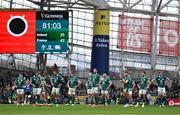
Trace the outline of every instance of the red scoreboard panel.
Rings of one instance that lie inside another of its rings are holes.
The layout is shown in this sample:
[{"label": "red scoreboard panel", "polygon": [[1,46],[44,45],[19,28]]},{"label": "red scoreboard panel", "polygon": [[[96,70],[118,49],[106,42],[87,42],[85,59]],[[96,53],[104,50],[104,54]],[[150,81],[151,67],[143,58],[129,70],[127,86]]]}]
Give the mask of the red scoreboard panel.
[{"label": "red scoreboard panel", "polygon": [[180,22],[176,21],[172,21],[162,20],[160,22],[160,35],[159,46],[160,44],[159,53],[165,55],[179,56],[180,54],[180,41],[179,39],[180,35],[179,37],[180,33]]},{"label": "red scoreboard panel", "polygon": [[36,12],[34,11],[0,11],[0,18],[1,16],[0,23],[0,53],[12,53],[16,54],[21,53],[35,53],[35,40],[36,34],[35,36],[36,30]]},{"label": "red scoreboard panel", "polygon": [[119,19],[118,36],[118,45],[117,43],[118,48],[122,48],[122,49],[135,51],[142,52],[150,52],[151,50],[151,37],[152,23],[152,19],[150,18],[139,18],[135,17],[121,16],[120,14]]}]

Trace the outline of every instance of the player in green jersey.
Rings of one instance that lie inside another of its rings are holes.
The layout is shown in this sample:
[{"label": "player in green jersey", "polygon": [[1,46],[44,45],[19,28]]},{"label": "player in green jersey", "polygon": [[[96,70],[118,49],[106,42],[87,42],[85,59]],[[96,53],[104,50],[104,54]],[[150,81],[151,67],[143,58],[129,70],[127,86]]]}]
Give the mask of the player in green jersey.
[{"label": "player in green jersey", "polygon": [[124,78],[121,80],[120,81],[125,84],[124,85],[123,95],[126,99],[126,105],[125,103],[124,107],[128,107],[129,105],[132,106],[132,90],[134,86],[134,83],[131,76],[130,75],[128,71],[125,71],[124,74]]},{"label": "player in green jersey", "polygon": [[39,106],[41,95],[42,88],[41,87],[41,80],[42,78],[40,73],[36,73],[31,79],[31,83],[33,87],[33,94],[35,101],[35,105],[33,106]]},{"label": "player in green jersey", "polygon": [[61,75],[60,75],[56,72],[54,70],[54,74],[52,78],[51,79],[51,85],[53,86],[51,94],[52,98],[53,104],[57,104],[55,105],[58,106],[59,100],[60,91],[61,83],[63,79]]},{"label": "player in green jersey", "polygon": [[88,103],[90,107],[92,103],[91,104],[92,100],[92,73],[90,71],[88,78],[88,80],[86,82],[86,86],[88,97]]},{"label": "player in green jersey", "polygon": [[138,107],[140,103],[141,99],[143,103],[142,102],[142,106],[143,108],[146,100],[146,96],[147,90],[149,86],[149,82],[150,84],[148,77],[147,79],[146,72],[145,71],[141,71],[141,75],[140,76],[138,85],[139,91],[139,96],[137,100],[137,105],[136,103],[135,107]]},{"label": "player in green jersey", "polygon": [[100,80],[100,75],[98,74],[96,69],[93,69],[92,82],[92,95],[93,103],[93,107],[96,107],[98,103],[99,90]]},{"label": "player in green jersey", "polygon": [[166,81],[166,80],[170,80],[163,75],[164,73],[164,71],[160,71],[158,76],[155,77],[155,79],[153,79],[153,83],[154,81],[158,87],[158,94],[159,100],[159,104],[160,108],[162,106],[164,106],[163,99],[165,97],[166,91],[165,87],[166,83],[165,85]]},{"label": "player in green jersey", "polygon": [[15,83],[14,82],[16,89],[17,87],[17,93],[16,91],[17,95],[17,106],[21,104],[22,106],[24,103],[24,90],[26,82],[25,78],[20,74],[18,74],[20,75],[16,78]]},{"label": "player in green jersey", "polygon": [[80,85],[81,82],[80,81],[77,77],[76,78],[74,74],[71,74],[71,75],[68,81],[67,85],[69,89],[68,92],[68,101],[66,105],[69,105],[71,103],[73,107],[74,105],[76,92],[76,88]]},{"label": "player in green jersey", "polygon": [[[47,85],[46,79],[47,73],[43,73],[42,75],[41,84],[42,91],[41,92],[41,101],[43,105],[44,103],[47,107],[48,106],[46,98],[47,96],[47,90],[45,90],[49,87],[50,88],[51,87],[48,83]],[[47,104],[45,104],[45,103],[46,103]]]},{"label": "player in green jersey", "polygon": [[101,86],[102,90],[101,91],[102,97],[104,100],[104,105],[107,106],[108,106],[107,102],[109,99],[109,89],[112,84],[112,82],[107,74],[103,74],[102,78],[103,76],[103,78],[101,82]]}]

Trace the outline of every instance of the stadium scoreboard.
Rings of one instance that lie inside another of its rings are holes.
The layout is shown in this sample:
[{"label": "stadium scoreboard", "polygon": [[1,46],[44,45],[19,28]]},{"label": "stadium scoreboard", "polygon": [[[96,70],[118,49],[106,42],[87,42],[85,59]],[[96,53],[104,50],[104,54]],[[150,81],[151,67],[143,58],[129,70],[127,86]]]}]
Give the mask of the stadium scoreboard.
[{"label": "stadium scoreboard", "polygon": [[64,53],[68,52],[68,42],[69,34],[68,36],[69,30],[69,12],[67,11],[37,11],[36,14],[36,53]]}]

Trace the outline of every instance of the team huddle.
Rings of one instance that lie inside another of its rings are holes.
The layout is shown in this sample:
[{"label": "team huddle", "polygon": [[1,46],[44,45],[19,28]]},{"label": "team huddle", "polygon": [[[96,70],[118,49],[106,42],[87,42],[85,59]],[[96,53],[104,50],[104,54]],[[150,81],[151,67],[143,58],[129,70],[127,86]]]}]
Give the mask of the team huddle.
[{"label": "team huddle", "polygon": [[[30,80],[26,80],[21,74],[18,77],[15,82],[15,85],[17,89],[17,106],[21,104],[22,106],[25,102],[29,102],[28,98],[31,94],[31,91],[34,101],[34,106],[45,105],[50,105],[54,104],[59,107],[61,93],[61,89],[63,78],[61,75],[56,72],[55,71],[51,77],[49,75],[45,74],[36,73]],[[149,88],[150,84],[155,83],[158,87],[158,95],[160,99],[159,104],[160,106],[164,106],[163,97],[164,97],[166,92],[165,88],[165,84],[168,79],[163,76],[163,71],[160,71],[158,75],[153,79],[150,80],[146,75],[146,71],[142,71],[140,76],[139,77],[138,84],[135,84],[135,80],[134,82],[132,78],[128,71],[125,71],[123,75],[123,79],[119,81],[124,84],[124,89],[122,94],[126,99],[126,103],[125,101],[124,107],[133,106],[132,103],[132,90],[134,89],[135,85],[137,85],[139,90],[139,96],[136,103],[135,107],[138,107],[141,103],[143,108],[145,105],[147,90]],[[104,106],[108,106],[108,101],[110,97],[109,92],[112,82],[107,74],[100,75],[98,74],[96,69],[93,69],[93,70],[92,74],[90,71],[88,78],[86,82],[87,98],[89,106],[96,107],[99,103],[99,97],[104,100],[103,101]],[[68,91],[68,99],[66,103],[66,105],[70,105],[74,106],[75,104],[77,87],[81,84],[81,82],[75,75],[71,74],[69,78],[67,83]],[[47,89],[51,89],[50,95]],[[46,79],[50,77],[50,80]],[[48,102],[48,99],[50,99],[50,102]],[[46,95],[49,94],[48,96]]]},{"label": "team huddle", "polygon": [[102,97],[104,101],[103,101],[105,106],[109,105],[107,103],[107,102],[109,99],[109,91],[111,84],[112,86],[112,81],[111,81],[109,76],[106,74],[104,74],[100,77],[99,73],[98,75],[96,68],[95,70],[94,68],[93,73],[89,73],[89,75],[88,79],[86,83],[88,97],[88,101],[89,107],[91,104],[94,108],[95,107],[98,105],[99,99],[99,95],[100,93]]},{"label": "team huddle", "polygon": [[[39,106],[43,104],[48,105],[47,102],[48,97],[47,96],[48,93],[47,88],[50,88],[51,90],[51,102],[57,106],[58,106],[59,102],[60,92],[61,88],[61,84],[63,80],[63,77],[59,74],[56,72],[54,72],[52,77],[50,77],[46,74],[41,75],[40,73],[36,73],[31,79],[26,81],[24,77],[20,74],[16,80],[15,83],[15,85],[17,89],[17,105],[23,104],[28,101],[25,99],[29,99],[25,96],[30,96],[31,93],[31,91],[34,98],[34,106]],[[72,75],[68,81],[68,87],[69,89],[68,94],[73,98],[68,98],[74,100],[73,95],[75,95],[76,87],[78,87],[80,83],[79,79],[76,77]],[[50,80],[46,79],[49,78],[50,78]],[[71,102],[74,103],[74,101]]]},{"label": "team huddle", "polygon": [[[160,100],[158,104],[159,104],[160,107],[164,106],[163,98],[165,97],[166,91],[165,86],[166,80],[167,80],[169,79],[163,76],[163,71],[160,71],[158,75],[154,78],[151,80],[146,76],[146,72],[144,71],[142,71],[140,76],[139,77],[139,81],[138,79],[139,83],[137,84],[139,91],[139,95],[137,99],[137,103],[136,103],[135,107],[137,107],[141,104],[139,103],[142,102],[142,107],[144,107],[146,99],[147,91],[151,83],[152,84],[156,84],[158,88],[158,96],[159,100]],[[123,95],[126,99],[126,105],[125,103],[124,107],[132,106],[132,90],[134,89],[135,85],[134,81],[133,81],[131,76],[128,71],[126,71],[123,76],[125,77],[121,80],[120,81],[125,84],[124,85]]]},{"label": "team huddle", "polygon": [[[27,80],[20,74],[17,78],[15,82],[15,85],[17,89],[17,106],[21,104],[22,105],[24,105],[25,102],[28,102],[28,97],[31,93],[31,91],[34,98],[34,106],[39,106],[44,104],[47,105],[56,104],[56,106],[58,106],[60,102],[60,96],[61,84],[63,80],[63,77],[59,74],[56,72],[54,72],[52,77],[50,77],[50,83],[47,79],[49,76],[46,74],[41,75],[40,73],[36,73],[30,80]],[[109,95],[108,91],[112,83],[109,77],[105,74],[103,74],[101,78],[99,74],[97,74],[97,69],[94,69],[92,74],[91,72],[89,75],[89,77],[86,83],[86,87],[88,96],[88,99],[89,105],[96,106],[98,103],[98,99],[99,93],[100,91],[105,100],[105,104],[107,107],[107,100],[109,99]],[[81,84],[81,81],[76,77],[72,74],[71,75],[68,80],[67,84],[68,90],[68,99],[66,103],[66,105],[70,105],[74,106],[76,95],[76,91],[77,87]],[[47,96],[47,92],[48,94],[47,88],[53,89],[51,91],[51,104],[48,104],[47,101],[48,97]]]}]

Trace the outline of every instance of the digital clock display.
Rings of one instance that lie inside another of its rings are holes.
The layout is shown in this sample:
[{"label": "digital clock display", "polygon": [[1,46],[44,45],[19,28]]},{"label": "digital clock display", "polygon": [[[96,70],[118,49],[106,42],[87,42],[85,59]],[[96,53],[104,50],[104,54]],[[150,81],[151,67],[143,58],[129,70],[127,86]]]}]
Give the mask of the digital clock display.
[{"label": "digital clock display", "polygon": [[68,49],[69,27],[69,12],[67,11],[38,11],[36,15],[36,33],[37,45],[36,49],[37,53],[65,53],[67,52],[69,48]]},{"label": "digital clock display", "polygon": [[36,29],[38,32],[42,32],[46,31],[47,32],[51,31],[64,32],[68,32],[69,27],[68,29],[69,23],[65,20],[44,20],[46,21],[37,20],[36,23]]},{"label": "digital clock display", "polygon": [[42,28],[45,29],[61,29],[62,25],[61,27],[61,23],[43,23]]}]

